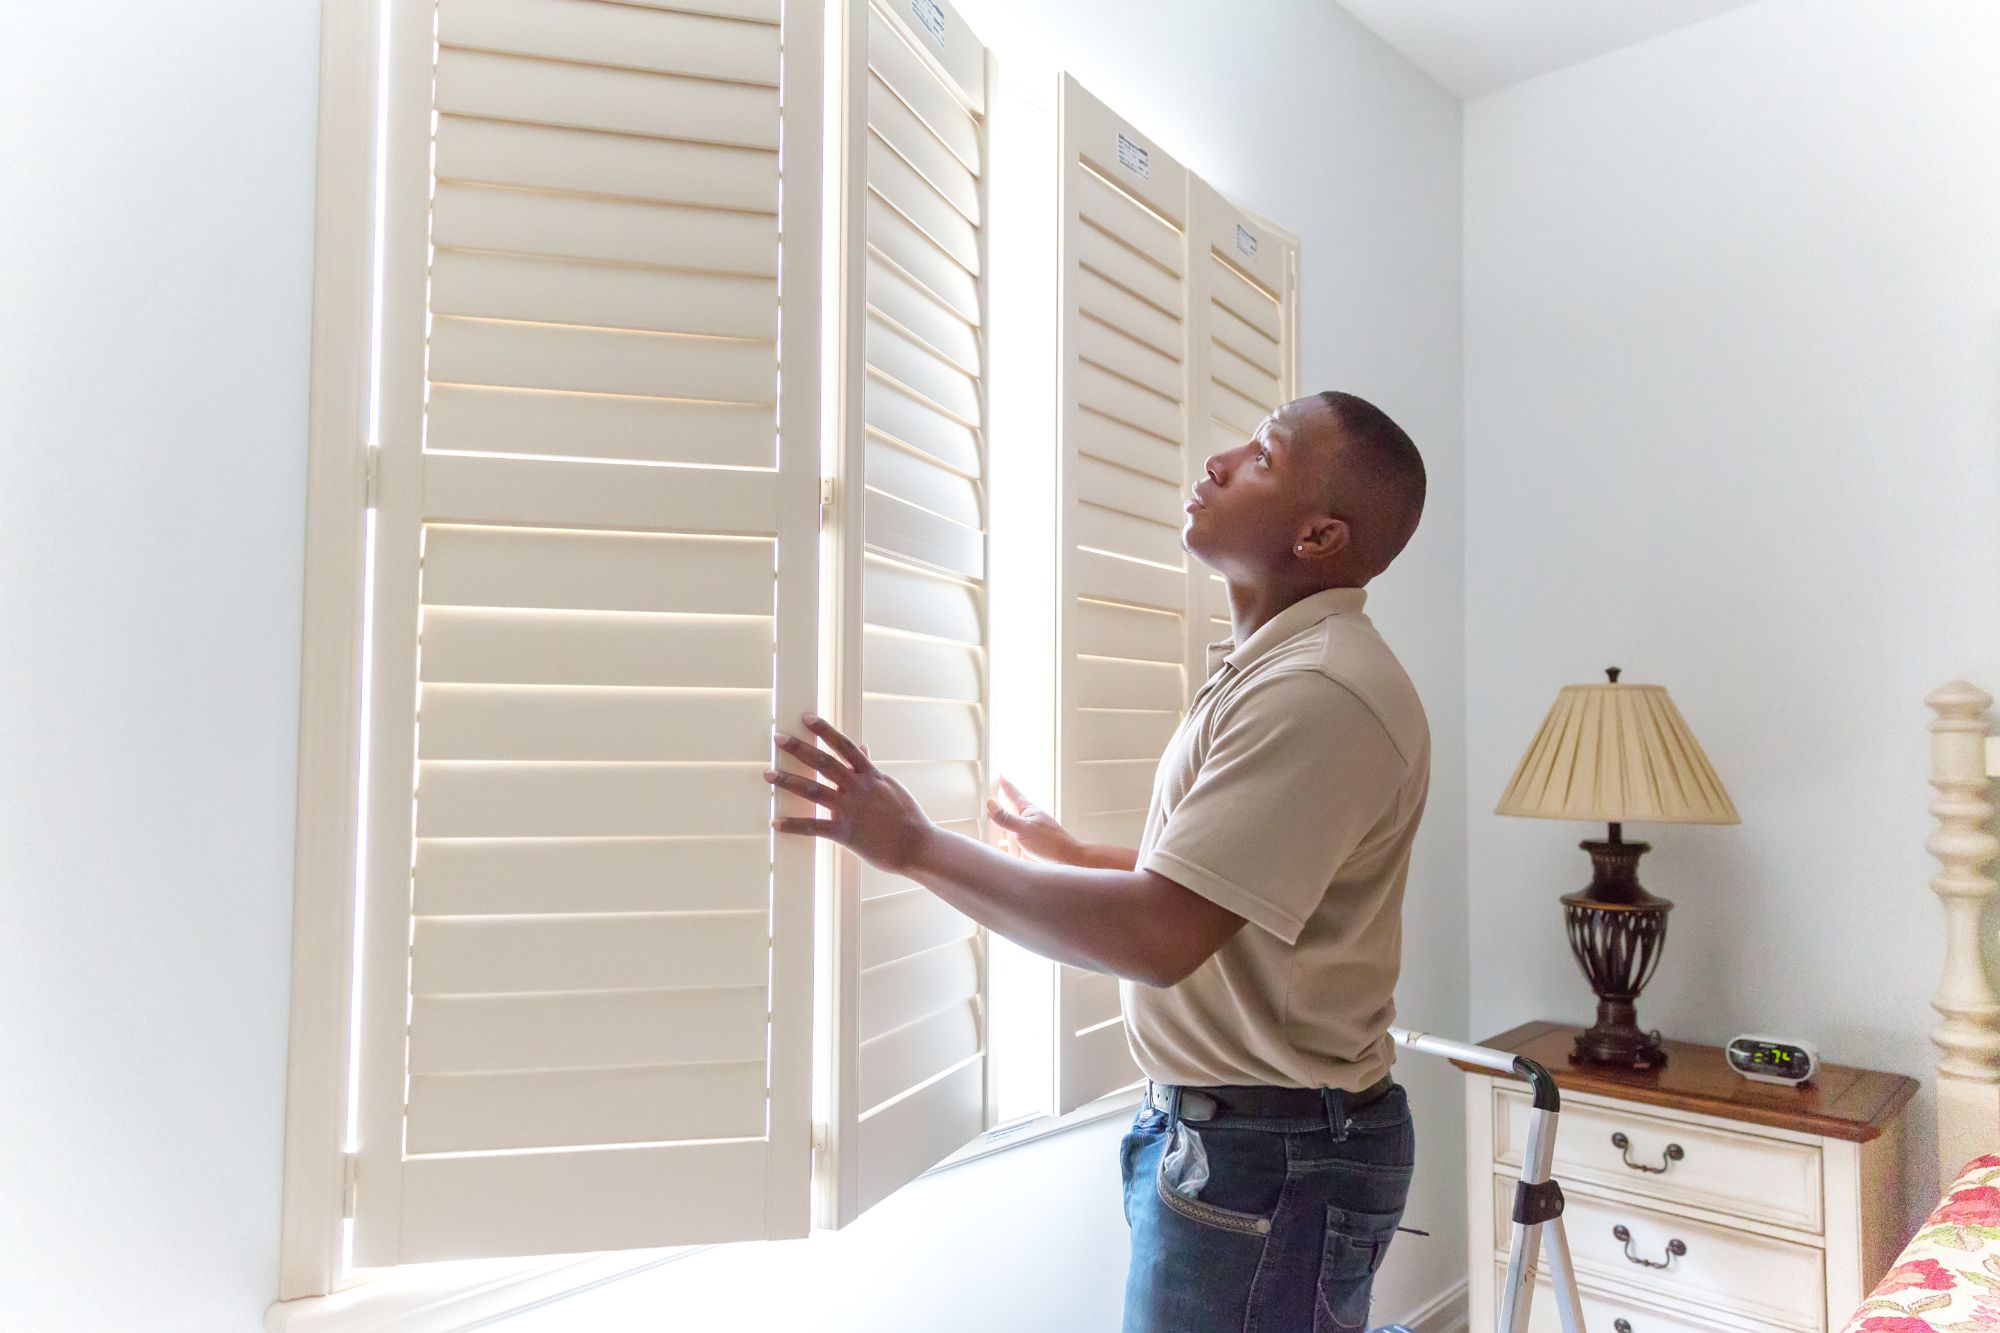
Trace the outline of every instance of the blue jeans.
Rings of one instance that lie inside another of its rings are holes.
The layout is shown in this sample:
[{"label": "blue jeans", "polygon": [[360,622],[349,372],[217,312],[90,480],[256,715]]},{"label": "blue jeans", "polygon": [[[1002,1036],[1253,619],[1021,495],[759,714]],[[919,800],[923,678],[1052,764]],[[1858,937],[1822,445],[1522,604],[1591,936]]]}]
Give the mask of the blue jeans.
[{"label": "blue jeans", "polygon": [[1368,1326],[1370,1287],[1403,1213],[1414,1164],[1414,1131],[1405,1090],[1399,1085],[1348,1116],[1344,1134],[1337,1134],[1323,1115],[1315,1120],[1226,1117],[1171,1125],[1166,1114],[1143,1104],[1120,1148],[1131,1257],[1125,1292],[1124,1333],[1348,1333]]}]

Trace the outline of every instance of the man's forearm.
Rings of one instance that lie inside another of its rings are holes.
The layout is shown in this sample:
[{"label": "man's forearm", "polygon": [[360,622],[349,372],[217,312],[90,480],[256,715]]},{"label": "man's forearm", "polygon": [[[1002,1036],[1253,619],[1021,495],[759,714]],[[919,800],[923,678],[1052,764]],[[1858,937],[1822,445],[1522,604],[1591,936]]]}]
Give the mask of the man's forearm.
[{"label": "man's forearm", "polygon": [[1086,849],[1119,854],[1105,857],[1105,864],[1065,865],[1019,860],[973,839],[944,830],[932,830],[906,874],[978,922],[1033,951],[1060,962],[1153,984],[1161,984],[1161,951],[1155,948],[1149,879],[1132,868],[1133,852],[1095,844]]}]

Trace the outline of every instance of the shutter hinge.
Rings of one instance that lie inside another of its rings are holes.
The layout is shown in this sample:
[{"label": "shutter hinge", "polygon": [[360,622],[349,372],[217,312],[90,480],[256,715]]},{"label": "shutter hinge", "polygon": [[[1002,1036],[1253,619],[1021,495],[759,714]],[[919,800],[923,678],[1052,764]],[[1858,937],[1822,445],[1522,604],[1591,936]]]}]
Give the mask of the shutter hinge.
[{"label": "shutter hinge", "polygon": [[364,449],[364,507],[369,510],[376,510],[379,505],[379,447],[369,446]]},{"label": "shutter hinge", "polygon": [[828,1126],[823,1122],[814,1122],[811,1127],[811,1142],[813,1150],[817,1153],[825,1153],[828,1149]]},{"label": "shutter hinge", "polygon": [[358,1154],[343,1154],[342,1165],[342,1218],[353,1219],[356,1215],[356,1207],[358,1168]]},{"label": "shutter hinge", "polygon": [[834,478],[830,476],[823,476],[820,480],[819,502],[820,506],[820,519],[823,526],[827,522],[834,499]]}]

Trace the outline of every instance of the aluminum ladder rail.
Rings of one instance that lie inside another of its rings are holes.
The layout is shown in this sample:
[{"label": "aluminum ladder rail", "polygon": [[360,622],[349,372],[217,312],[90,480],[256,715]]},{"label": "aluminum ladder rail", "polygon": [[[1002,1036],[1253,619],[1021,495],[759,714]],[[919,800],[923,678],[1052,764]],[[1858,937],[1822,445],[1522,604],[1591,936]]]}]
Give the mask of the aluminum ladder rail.
[{"label": "aluminum ladder rail", "polygon": [[1389,1033],[1400,1047],[1515,1076],[1529,1083],[1533,1098],[1528,1139],[1514,1201],[1507,1273],[1498,1308],[1498,1333],[1527,1333],[1539,1253],[1545,1248],[1563,1333],[1584,1333],[1579,1296],[1564,1228],[1562,1191],[1550,1175],[1561,1100],[1553,1074],[1542,1064],[1506,1052],[1391,1026]]}]

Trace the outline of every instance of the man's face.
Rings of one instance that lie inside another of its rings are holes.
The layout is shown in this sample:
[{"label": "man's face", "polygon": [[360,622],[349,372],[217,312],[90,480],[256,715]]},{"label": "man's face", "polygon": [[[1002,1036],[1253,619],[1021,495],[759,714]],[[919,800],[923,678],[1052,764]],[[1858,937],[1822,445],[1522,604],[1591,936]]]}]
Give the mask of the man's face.
[{"label": "man's face", "polygon": [[1250,439],[1231,449],[1211,455],[1185,506],[1184,547],[1218,572],[1249,574],[1283,565],[1309,519],[1320,513],[1325,485],[1325,461],[1314,452],[1324,446],[1307,434],[1322,423],[1305,421],[1301,410],[1290,404],[1267,416]]}]

